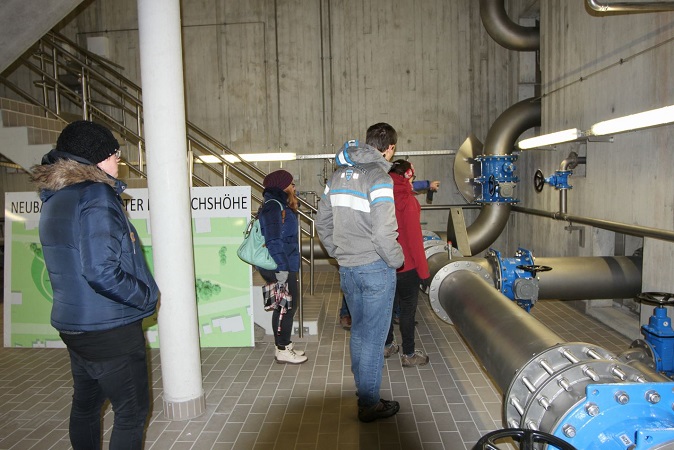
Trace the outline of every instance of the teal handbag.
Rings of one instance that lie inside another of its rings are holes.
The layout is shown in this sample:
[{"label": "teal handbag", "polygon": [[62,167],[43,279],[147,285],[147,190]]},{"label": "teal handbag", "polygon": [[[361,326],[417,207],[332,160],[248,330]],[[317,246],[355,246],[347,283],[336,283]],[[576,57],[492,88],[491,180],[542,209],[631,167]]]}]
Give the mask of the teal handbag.
[{"label": "teal handbag", "polygon": [[[275,271],[278,266],[271,256],[265,244],[265,239],[261,232],[258,218],[254,217],[249,223],[244,233],[244,239],[237,251],[237,256],[243,261],[249,264],[265,269]],[[271,199],[267,201],[273,201],[277,203],[281,209],[283,214],[284,208],[280,202],[274,199]]]},{"label": "teal handbag", "polygon": [[265,239],[261,232],[258,219],[255,216],[249,223],[245,232],[243,241],[237,251],[237,256],[243,261],[249,264],[268,270],[277,270],[277,265],[271,256],[265,244]]}]

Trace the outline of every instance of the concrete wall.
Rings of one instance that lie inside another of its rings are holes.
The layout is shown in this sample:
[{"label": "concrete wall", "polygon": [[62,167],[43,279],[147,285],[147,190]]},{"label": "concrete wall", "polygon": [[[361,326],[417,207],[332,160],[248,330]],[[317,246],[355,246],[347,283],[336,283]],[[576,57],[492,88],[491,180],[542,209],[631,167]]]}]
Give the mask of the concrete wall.
[{"label": "concrete wall", "polygon": [[[367,125],[384,120],[398,128],[400,151],[455,150],[471,132],[483,140],[492,122],[517,99],[518,54],[500,47],[486,33],[479,17],[479,2],[468,0],[445,1],[323,0],[306,1],[276,0],[186,0],[181,3],[188,119],[239,153],[269,151],[289,151],[304,155],[334,154],[347,138],[363,138]],[[140,84],[136,2],[132,0],[96,0],[63,29],[85,46],[89,37],[107,37],[110,59],[124,66],[126,75]],[[421,177],[441,180],[443,188],[434,200],[435,204],[464,202],[452,180],[453,156],[415,157],[414,165]],[[325,177],[332,172],[331,161],[307,160],[283,164],[297,176],[299,190],[322,192]],[[447,212],[423,213],[428,229],[445,231]],[[515,1],[509,4],[515,18],[531,1]],[[265,172],[279,168],[279,163],[260,163]]]},{"label": "concrete wall", "polygon": [[[541,2],[541,10],[542,134],[574,127],[587,130],[596,122],[674,104],[674,85],[671,80],[674,69],[674,13],[620,14],[598,14],[586,8],[583,0],[560,2]],[[587,164],[578,168],[578,174],[570,178],[571,189],[568,194],[568,213],[583,216],[669,230],[674,230],[674,178],[670,175],[674,164],[674,125],[615,135],[613,143],[561,144],[553,151],[523,152],[519,159],[520,177],[530,188],[520,189],[523,206],[551,211],[559,211],[559,193],[547,185],[539,195],[530,187],[536,168],[540,168],[546,176],[551,175],[572,150],[587,156]],[[509,225],[509,241],[511,245],[520,244],[541,256],[588,255],[608,255],[622,252],[620,237],[616,249],[614,233],[585,227],[586,247],[579,247],[579,232],[564,230],[569,224],[548,219],[514,214]],[[625,247],[625,254],[632,254],[635,248],[643,246],[644,258],[643,291],[674,292],[674,244],[658,240],[627,237]],[[642,319],[651,314],[652,305],[642,309]]]}]

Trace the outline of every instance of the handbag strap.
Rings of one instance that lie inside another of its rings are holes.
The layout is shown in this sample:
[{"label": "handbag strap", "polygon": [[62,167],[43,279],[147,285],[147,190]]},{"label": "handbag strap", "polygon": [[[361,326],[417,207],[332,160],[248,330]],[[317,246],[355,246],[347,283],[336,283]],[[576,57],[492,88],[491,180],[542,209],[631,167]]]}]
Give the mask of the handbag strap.
[{"label": "handbag strap", "polygon": [[[264,204],[265,204],[271,201],[272,201],[276,202],[279,206],[281,210],[282,218],[282,223],[286,222],[285,221],[285,209],[282,203],[279,201],[275,199],[269,199],[264,202]],[[262,206],[261,204],[259,211],[258,209],[258,216],[259,214],[260,209],[261,211]]]},{"label": "handbag strap", "polygon": [[[249,222],[244,232],[244,236],[246,239],[249,235],[255,223],[258,219],[259,213],[262,207],[262,204],[258,210],[257,214],[254,215]],[[285,210],[282,204],[282,203],[275,199],[269,199],[264,202],[265,205],[268,201],[273,201],[277,203],[281,209],[282,215],[282,222],[286,221],[285,220]]]}]

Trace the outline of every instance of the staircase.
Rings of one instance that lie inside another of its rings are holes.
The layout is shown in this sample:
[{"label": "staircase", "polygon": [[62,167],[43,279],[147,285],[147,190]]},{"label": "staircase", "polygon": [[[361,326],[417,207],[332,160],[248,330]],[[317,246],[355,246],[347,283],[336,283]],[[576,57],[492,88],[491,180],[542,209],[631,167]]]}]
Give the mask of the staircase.
[{"label": "staircase", "polygon": [[40,163],[41,156],[53,148],[59,134],[65,125],[64,121],[45,117],[42,108],[26,103],[0,97],[0,148],[5,158],[4,164],[13,163],[16,168],[28,168]]},{"label": "staircase", "polygon": [[[38,162],[48,147],[42,145],[54,144],[58,133],[66,123],[78,118],[82,118],[104,124],[113,131],[122,145],[122,160],[129,174],[123,178],[145,178],[145,145],[143,131],[143,112],[141,88],[121,75],[116,65],[82,48],[64,36],[52,31],[39,40],[17,64],[21,79],[17,80],[0,75],[0,83],[12,94],[13,100],[5,99],[2,104],[3,127],[0,131],[0,152],[10,161],[26,170]],[[249,162],[229,163],[224,155],[238,156],[235,152],[188,121],[187,126],[188,157],[193,186],[228,185],[251,185],[254,203],[260,203],[262,188],[261,181],[266,174]],[[209,164],[203,159],[207,156],[219,162]]]},{"label": "staircase", "polygon": [[[132,187],[143,187],[135,181],[145,181],[145,145],[143,129],[143,109],[141,88],[120,74],[116,65],[90,52],[58,33],[50,31],[18,62],[21,78],[11,80],[0,74],[0,83],[13,98],[0,98],[0,165],[22,168],[28,172],[32,166],[40,163],[42,156],[54,147],[59,134],[66,124],[76,119],[91,120],[109,127],[121,144],[122,160],[119,177]],[[262,203],[262,180],[266,174],[255,166],[241,159],[238,154],[193,124],[187,121],[187,147],[192,186],[227,185],[231,186],[248,185],[252,188],[252,208]],[[316,335],[323,307],[323,300],[313,297],[314,277],[314,259],[312,250],[307,258],[301,258],[310,265],[309,292],[306,296],[307,305],[314,305],[302,328],[312,335]],[[314,215],[317,209],[301,197],[299,215],[303,240],[308,241],[308,248],[314,249]],[[225,159],[225,155],[237,157],[241,162],[231,163]],[[207,155],[219,162],[214,164],[203,160]]]}]

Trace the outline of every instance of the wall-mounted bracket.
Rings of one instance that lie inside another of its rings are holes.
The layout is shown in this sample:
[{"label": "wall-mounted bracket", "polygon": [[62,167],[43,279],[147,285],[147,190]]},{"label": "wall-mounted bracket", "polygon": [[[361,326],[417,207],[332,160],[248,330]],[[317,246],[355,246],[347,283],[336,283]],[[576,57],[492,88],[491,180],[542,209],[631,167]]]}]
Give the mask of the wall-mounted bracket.
[{"label": "wall-mounted bracket", "polygon": [[579,246],[583,248],[585,247],[585,227],[581,226],[575,226],[571,224],[567,226],[564,229],[570,233],[577,231],[579,232]]}]

